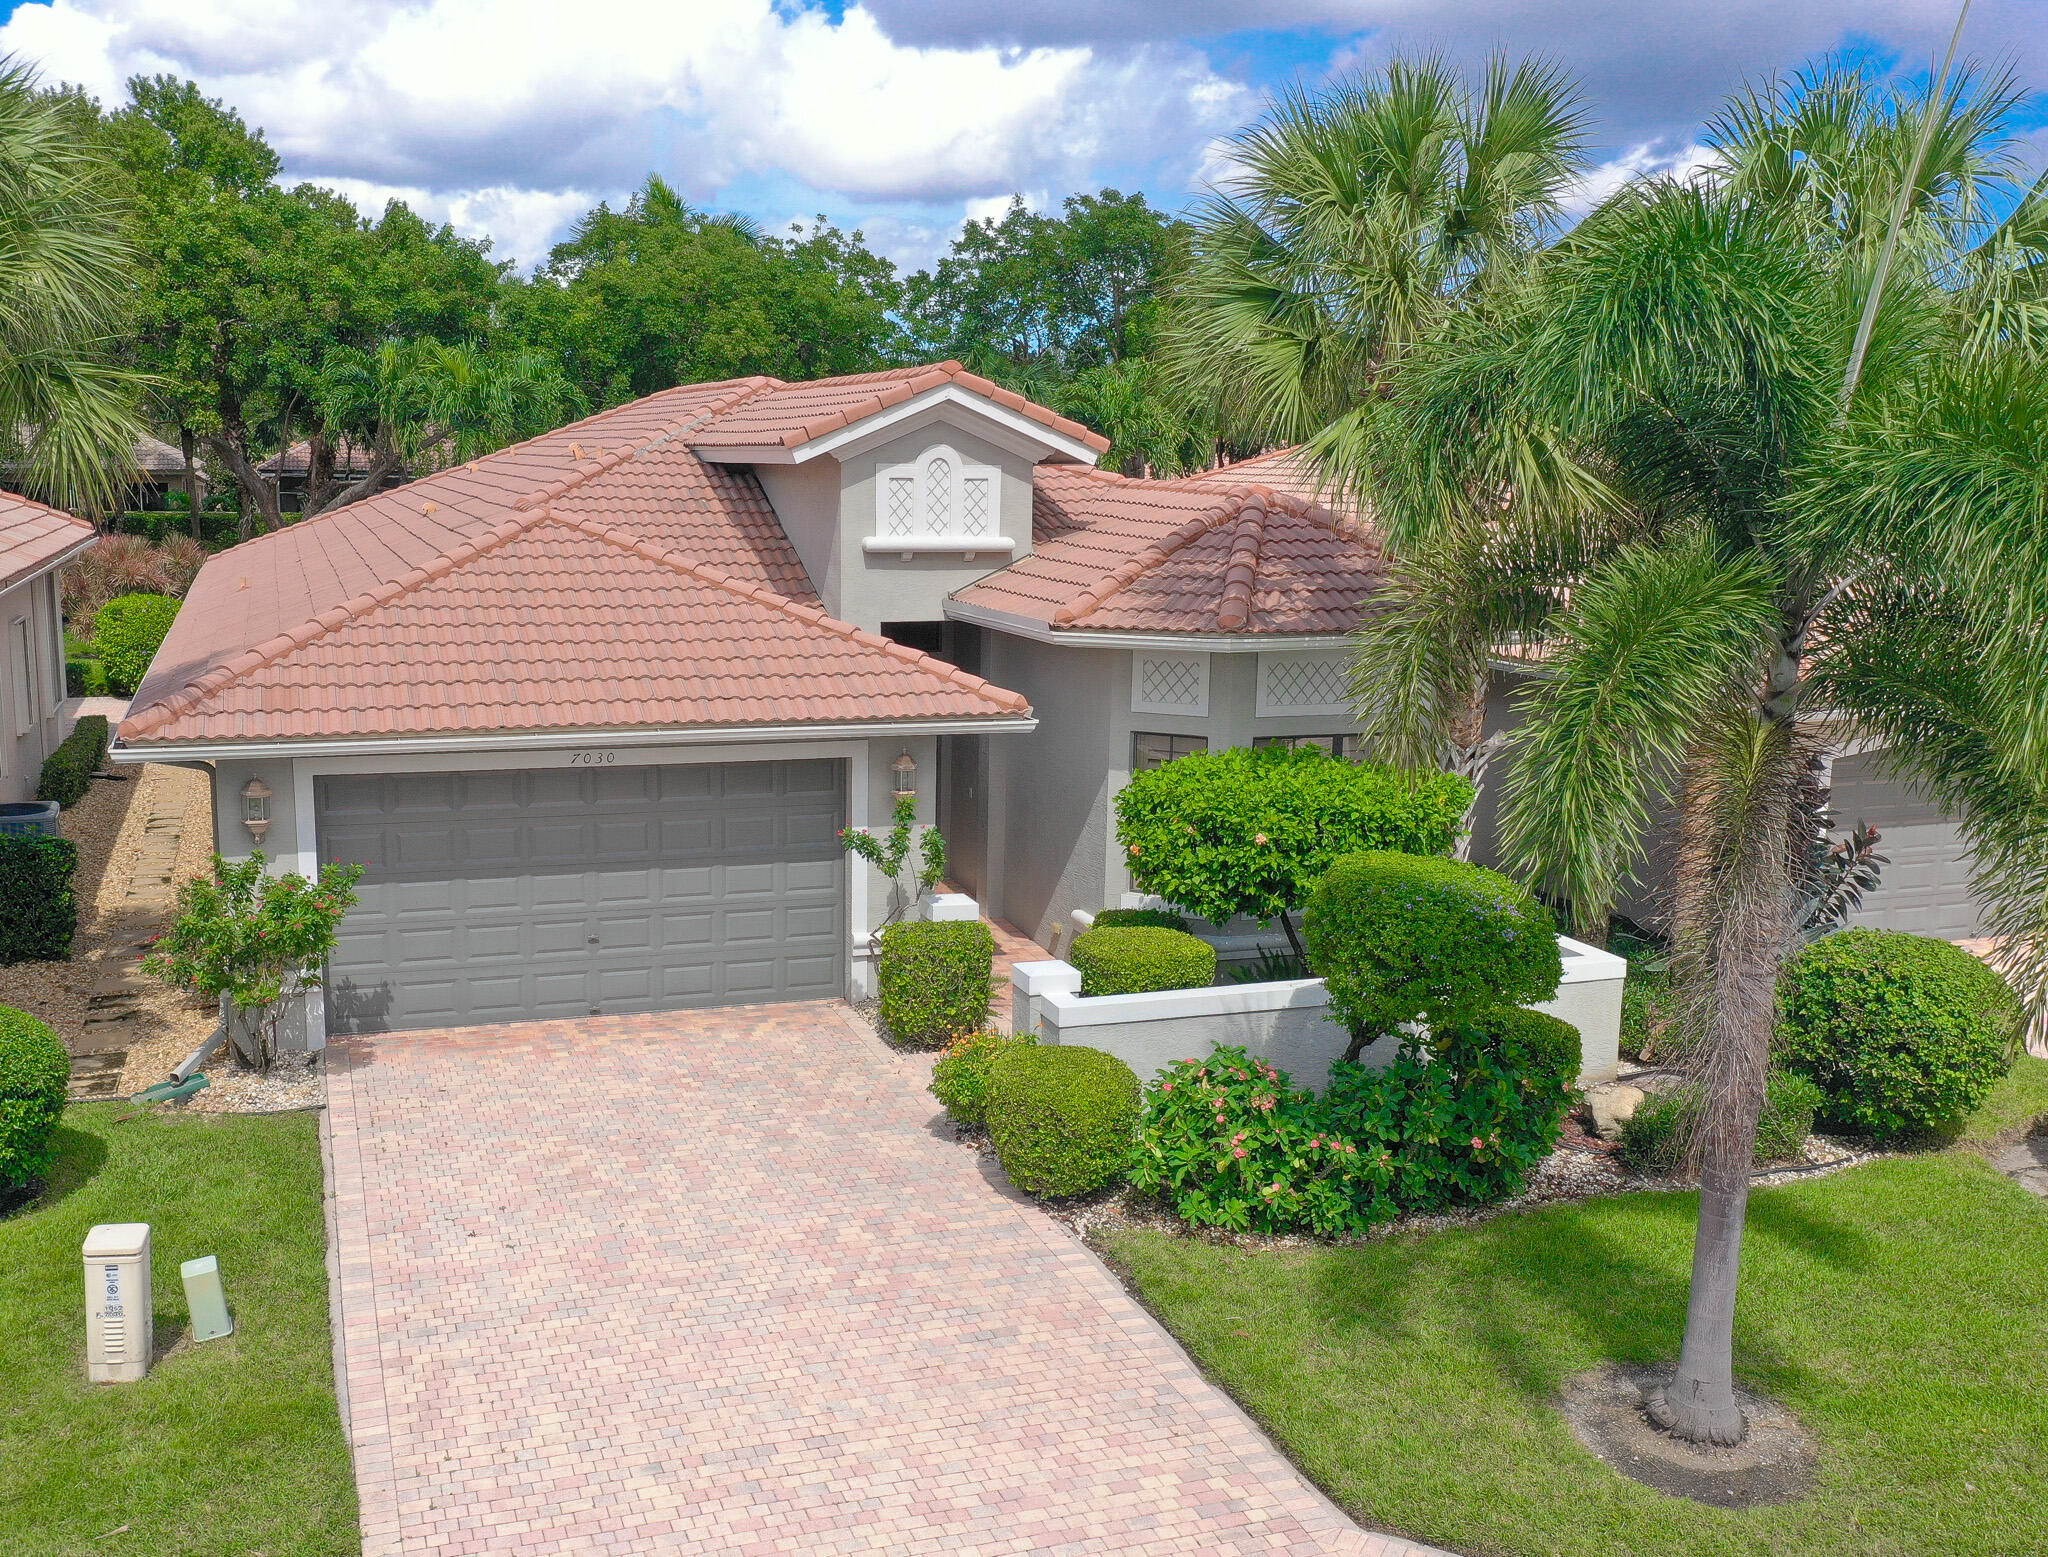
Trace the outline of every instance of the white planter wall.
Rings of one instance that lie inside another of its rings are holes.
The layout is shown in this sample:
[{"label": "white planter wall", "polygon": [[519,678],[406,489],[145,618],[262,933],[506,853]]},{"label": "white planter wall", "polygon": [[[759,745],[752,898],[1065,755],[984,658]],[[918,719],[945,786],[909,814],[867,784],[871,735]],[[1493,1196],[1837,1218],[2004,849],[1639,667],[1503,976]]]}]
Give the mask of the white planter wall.
[{"label": "white planter wall", "polygon": [[[1327,994],[1321,979],[1241,984],[1130,995],[1082,997],[1080,971],[1061,960],[1020,963],[1012,971],[1014,1031],[1037,1033],[1041,1042],[1087,1045],[1118,1056],[1146,1083],[1168,1064],[1187,1058],[1203,1058],[1216,1046],[1240,1046],[1289,1073],[1295,1085],[1319,1091],[1327,1084],[1329,1063],[1341,1057],[1348,1042],[1347,1030],[1327,1016]],[[1616,1073],[1625,960],[1560,936],[1565,972],[1556,998],[1533,1008],[1571,1022],[1581,1033],[1583,1084],[1611,1079]],[[1386,1064],[1399,1045],[1386,1038],[1365,1052],[1365,1064]]]}]

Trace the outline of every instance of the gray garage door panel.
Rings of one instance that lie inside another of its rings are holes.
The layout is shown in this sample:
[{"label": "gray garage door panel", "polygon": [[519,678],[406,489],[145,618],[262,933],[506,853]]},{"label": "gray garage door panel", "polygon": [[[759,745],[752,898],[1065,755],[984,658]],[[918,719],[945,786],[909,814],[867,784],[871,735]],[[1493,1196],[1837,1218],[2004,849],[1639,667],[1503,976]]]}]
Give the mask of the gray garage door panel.
[{"label": "gray garage door panel", "polygon": [[843,992],[845,946],[842,763],[813,761],[411,775],[329,776],[315,781],[321,858],[364,863],[359,905],[346,919],[329,966],[328,1022],[336,1034],[835,996]]}]

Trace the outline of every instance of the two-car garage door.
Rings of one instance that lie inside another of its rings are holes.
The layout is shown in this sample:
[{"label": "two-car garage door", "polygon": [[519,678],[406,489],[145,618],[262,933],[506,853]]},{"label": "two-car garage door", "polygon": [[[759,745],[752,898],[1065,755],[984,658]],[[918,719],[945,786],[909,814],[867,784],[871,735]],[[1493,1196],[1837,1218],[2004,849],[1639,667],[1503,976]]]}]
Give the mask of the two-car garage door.
[{"label": "two-car garage door", "polygon": [[361,862],[366,869],[329,965],[328,1029],[336,1034],[636,1012],[842,995],[846,948],[843,762],[810,760],[320,777],[314,783],[320,859]]}]

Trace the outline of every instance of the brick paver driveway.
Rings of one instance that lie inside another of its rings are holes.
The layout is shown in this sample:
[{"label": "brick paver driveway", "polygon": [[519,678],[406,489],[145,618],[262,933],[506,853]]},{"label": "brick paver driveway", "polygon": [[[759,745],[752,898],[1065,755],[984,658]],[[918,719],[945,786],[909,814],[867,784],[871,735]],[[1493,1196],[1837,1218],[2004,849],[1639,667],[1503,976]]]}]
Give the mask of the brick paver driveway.
[{"label": "brick paver driveway", "polygon": [[920,1066],[890,1053],[841,1006],[791,1005],[353,1040],[330,1051],[329,1122],[348,1404],[368,1553],[1395,1553],[1422,1549],[1359,1531],[1303,1483],[1087,1254],[1048,1219],[992,1186],[937,1128]]}]

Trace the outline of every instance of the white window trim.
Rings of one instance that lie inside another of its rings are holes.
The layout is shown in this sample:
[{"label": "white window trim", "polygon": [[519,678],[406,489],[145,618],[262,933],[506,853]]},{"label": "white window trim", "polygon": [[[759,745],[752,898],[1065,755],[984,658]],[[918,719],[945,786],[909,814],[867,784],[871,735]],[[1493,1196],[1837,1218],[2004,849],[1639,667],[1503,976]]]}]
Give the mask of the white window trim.
[{"label": "white window trim", "polygon": [[1339,650],[1316,653],[1276,654],[1263,652],[1258,655],[1254,714],[1259,718],[1342,717],[1349,726],[1354,709],[1348,700],[1322,703],[1278,703],[1273,700],[1270,688],[1270,677],[1276,669],[1311,661],[1336,664],[1341,668],[1348,657],[1348,651]]},{"label": "white window trim", "polygon": [[34,652],[34,636],[29,616],[17,616],[9,622],[7,630],[8,658],[19,662],[12,666],[9,681],[10,700],[14,705],[10,722],[12,734],[19,737],[32,733],[36,719],[36,679],[37,657]]},{"label": "white window trim", "polygon": [[[873,532],[861,542],[865,553],[898,553],[906,560],[918,554],[934,552],[961,553],[970,558],[980,554],[1014,554],[1017,543],[1001,534],[1002,473],[1000,467],[968,462],[949,444],[934,444],[924,449],[915,460],[877,469],[874,485],[875,514]],[[987,531],[972,534],[956,527],[965,507],[969,482],[987,482]],[[898,483],[909,483],[914,527],[909,533],[889,533],[888,525],[893,497]],[[931,466],[941,459],[947,463],[946,490],[940,494],[932,491]],[[941,506],[944,517],[936,527],[932,518],[935,503]]]},{"label": "white window trim", "polygon": [[[1168,652],[1139,650],[1132,653],[1132,711],[1136,713],[1207,717],[1209,711],[1210,689],[1210,656],[1206,653]],[[1145,677],[1147,664],[1190,664],[1196,672],[1196,701],[1165,703],[1147,698],[1145,694]]]}]

